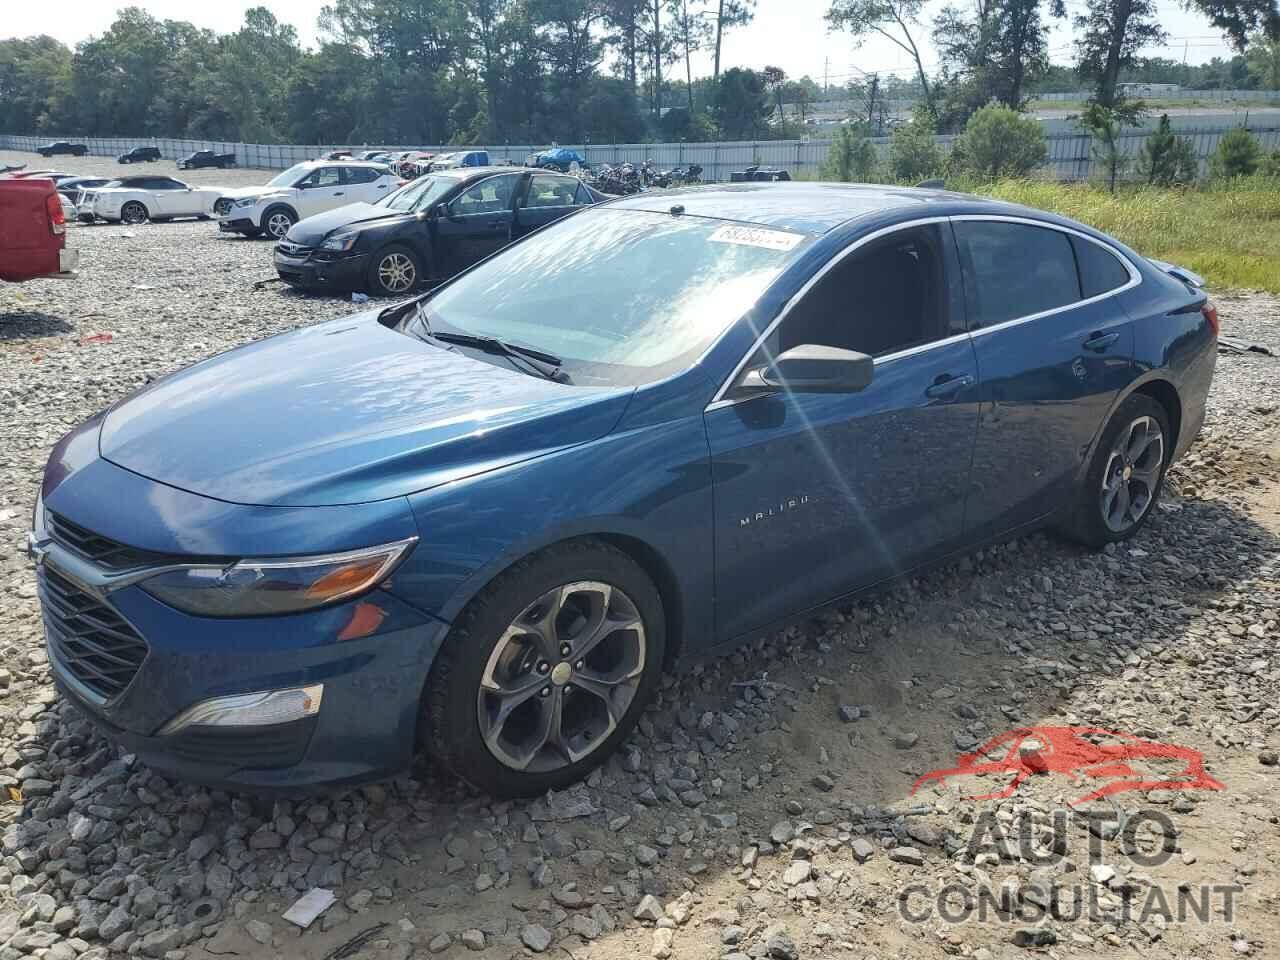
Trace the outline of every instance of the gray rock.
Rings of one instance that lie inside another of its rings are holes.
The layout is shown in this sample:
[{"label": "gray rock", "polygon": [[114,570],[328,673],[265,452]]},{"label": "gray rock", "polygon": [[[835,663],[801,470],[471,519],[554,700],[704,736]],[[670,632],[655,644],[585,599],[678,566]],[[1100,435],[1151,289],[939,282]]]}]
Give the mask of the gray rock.
[{"label": "gray rock", "polygon": [[859,863],[864,863],[873,856],[876,847],[868,840],[864,837],[855,837],[851,843],[852,854]]},{"label": "gray rock", "polygon": [[775,929],[767,934],[765,941],[765,954],[772,960],[797,960],[799,951],[793,938],[787,929]]},{"label": "gray rock", "polygon": [[633,917],[638,920],[657,921],[665,917],[665,912],[661,903],[657,898],[650,894],[645,894],[633,912]]},{"label": "gray rock", "polygon": [[909,846],[898,846],[889,850],[888,857],[891,861],[917,866],[924,864],[924,857],[916,848]]},{"label": "gray rock", "polygon": [[469,949],[476,951],[485,950],[486,942],[484,933],[480,930],[475,928],[471,928],[463,931],[460,937],[460,942]]},{"label": "gray rock", "polygon": [[271,925],[264,921],[255,919],[244,922],[244,929],[249,936],[258,943],[264,945],[268,945],[272,942],[273,932]]},{"label": "gray rock", "polygon": [[551,945],[553,938],[551,933],[543,926],[536,924],[526,924],[521,931],[521,940],[525,946],[536,953],[545,952]]},{"label": "gray rock", "polygon": [[106,917],[99,925],[99,937],[108,942],[113,941],[122,934],[132,929],[134,921],[129,911],[122,907],[116,907],[110,911]]},{"label": "gray rock", "polygon": [[448,949],[452,942],[450,935],[447,933],[440,933],[431,939],[427,946],[428,951],[433,954],[437,954],[443,952]]}]

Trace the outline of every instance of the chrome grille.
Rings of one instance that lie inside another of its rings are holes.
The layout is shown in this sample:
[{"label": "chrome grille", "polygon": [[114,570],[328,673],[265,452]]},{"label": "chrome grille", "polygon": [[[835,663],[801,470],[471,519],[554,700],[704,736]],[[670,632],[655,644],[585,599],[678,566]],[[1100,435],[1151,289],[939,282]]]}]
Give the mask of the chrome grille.
[{"label": "chrome grille", "polygon": [[45,563],[38,568],[38,587],[51,654],[57,663],[91,692],[105,699],[111,699],[120,694],[132,680],[149,652],[146,642],[114,609],[78,586]]}]

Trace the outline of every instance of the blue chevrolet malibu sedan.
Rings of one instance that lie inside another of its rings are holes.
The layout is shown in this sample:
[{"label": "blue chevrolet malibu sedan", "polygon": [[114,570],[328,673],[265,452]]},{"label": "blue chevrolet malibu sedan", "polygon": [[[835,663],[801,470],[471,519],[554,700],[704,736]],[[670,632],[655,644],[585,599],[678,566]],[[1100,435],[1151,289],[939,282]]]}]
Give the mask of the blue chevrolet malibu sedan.
[{"label": "blue chevrolet malibu sedan", "polygon": [[582,211],[513,245],[421,298],[237,348],[150,385],[73,430],[51,453],[31,533],[52,670],[63,695],[106,733],[162,772],[251,790],[377,778],[406,768],[420,744],[473,784],[498,795],[534,794],[580,778],[627,736],[666,666],[712,654],[782,619],[1001,538],[1049,524],[1094,547],[1132,536],[1152,514],[1166,469],[1198,434],[1216,357],[1217,315],[1194,276],[1148,259],[1086,226],[1033,210],[945,192],[784,182],[640,195]]}]

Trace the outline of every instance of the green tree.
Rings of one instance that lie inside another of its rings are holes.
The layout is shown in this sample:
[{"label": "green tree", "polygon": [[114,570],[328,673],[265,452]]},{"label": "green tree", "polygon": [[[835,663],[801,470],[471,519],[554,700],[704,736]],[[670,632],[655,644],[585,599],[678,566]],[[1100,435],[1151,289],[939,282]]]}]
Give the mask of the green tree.
[{"label": "green tree", "polygon": [[1122,107],[1123,98],[1118,95],[1117,84],[1121,69],[1136,64],[1139,49],[1163,42],[1166,36],[1158,20],[1155,0],[1087,0],[1087,12],[1076,17],[1078,70],[1081,77],[1095,84],[1094,101],[1104,108]]},{"label": "green tree", "polygon": [[1259,170],[1263,162],[1262,150],[1256,139],[1244,127],[1235,127],[1221,137],[1217,148],[1209,160],[1210,175],[1216,178],[1227,178],[1252,175]]},{"label": "green tree", "polygon": [[761,75],[754,71],[741,68],[731,68],[722,74],[716,88],[713,109],[715,119],[724,137],[733,140],[754,139],[766,125],[770,109],[768,93]]},{"label": "green tree", "polygon": [[935,141],[934,129],[926,112],[918,111],[911,121],[896,128],[891,138],[889,150],[889,170],[893,180],[912,183],[933,177],[944,169],[943,156]]},{"label": "green tree", "polygon": [[[981,106],[994,101],[1016,110],[1023,110],[1029,98],[1028,88],[1048,71],[1048,27],[1040,15],[1040,0],[975,0],[973,9],[969,12],[950,5],[944,8],[934,20],[933,39],[948,80],[945,86],[942,114],[950,126],[962,125]],[[1066,15],[1061,0],[1052,0],[1049,11],[1056,16]]]},{"label": "green tree", "polygon": [[1124,128],[1137,122],[1138,108],[1130,103],[1107,107],[1097,101],[1089,104],[1078,119],[1079,125],[1091,135],[1091,156],[1110,192],[1114,193],[1117,181],[1129,164],[1129,158],[1124,154],[1120,141]]},{"label": "green tree", "polygon": [[981,108],[970,118],[956,144],[967,170],[980,178],[993,179],[1001,177],[1024,177],[1045,162],[1047,151],[1043,132],[1038,121],[1005,106],[992,104]]},{"label": "green tree", "polygon": [[831,27],[849,32],[857,44],[874,34],[886,38],[910,56],[914,62],[926,109],[931,116],[936,116],[933,92],[926,74],[921,51],[914,37],[913,29],[919,29],[918,19],[925,0],[832,0],[825,17]]},{"label": "green tree", "polygon": [[1246,65],[1250,77],[1260,88],[1268,90],[1280,90],[1280,40],[1268,39],[1265,35],[1259,34],[1251,38],[1246,57]]},{"label": "green tree", "polygon": [[865,128],[858,124],[845,124],[838,128],[830,146],[827,158],[822,167],[821,175],[823,179],[844,182],[870,182],[874,180],[878,158],[875,147],[865,134]]},{"label": "green tree", "polygon": [[717,0],[717,10],[714,20],[714,37],[713,80],[718,81],[721,75],[721,57],[724,31],[748,24],[754,17],[756,0]]},{"label": "green tree", "polygon": [[1190,183],[1195,180],[1198,172],[1198,162],[1193,148],[1187,140],[1177,137],[1172,130],[1168,115],[1163,113],[1156,130],[1149,135],[1142,145],[1137,163],[1137,173],[1149,184],[1167,186]]},{"label": "green tree", "polygon": [[53,129],[59,111],[70,91],[72,52],[50,36],[38,36],[25,39],[0,40],[0,129],[16,133],[40,132]]}]

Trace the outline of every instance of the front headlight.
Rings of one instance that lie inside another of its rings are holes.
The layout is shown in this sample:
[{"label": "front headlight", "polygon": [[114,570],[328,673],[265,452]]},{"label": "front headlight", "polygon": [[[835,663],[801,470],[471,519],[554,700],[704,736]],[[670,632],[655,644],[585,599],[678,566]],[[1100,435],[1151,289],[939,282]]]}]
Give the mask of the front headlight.
[{"label": "front headlight", "polygon": [[337,252],[347,252],[353,247],[359,236],[357,233],[348,233],[330,237],[323,241],[321,248],[325,250]]},{"label": "front headlight", "polygon": [[265,616],[298,612],[348,599],[375,587],[390,575],[416,541],[416,537],[380,546],[330,555],[287,559],[245,559],[225,566],[193,565],[160,573],[138,584],[148,593],[172,607],[198,616],[217,617]]},{"label": "front headlight", "polygon": [[253,197],[248,198],[238,199],[234,202],[234,207],[242,208],[252,206],[257,203],[257,198]]}]

